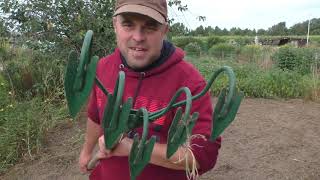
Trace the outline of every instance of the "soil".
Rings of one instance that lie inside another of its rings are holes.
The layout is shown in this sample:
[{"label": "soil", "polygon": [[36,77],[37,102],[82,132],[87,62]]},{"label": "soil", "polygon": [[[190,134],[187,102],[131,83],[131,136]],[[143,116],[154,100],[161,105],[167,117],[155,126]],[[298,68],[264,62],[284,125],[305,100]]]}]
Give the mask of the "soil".
[{"label": "soil", "polygon": [[[320,180],[320,103],[306,102],[302,100],[287,100],[245,99],[242,104],[235,120],[230,127],[227,128],[223,135],[223,142],[218,161],[214,169],[201,177],[200,180],[231,180],[246,179],[250,180],[285,179],[295,179]],[[77,121],[68,121],[58,125],[49,132],[42,152],[34,157],[33,160],[25,160],[11,168],[5,175],[0,178],[4,180],[24,179],[45,180],[51,179],[76,180],[88,179],[87,175],[80,174],[78,169],[77,162],[80,149],[83,140],[85,125],[85,118],[81,118]]]}]

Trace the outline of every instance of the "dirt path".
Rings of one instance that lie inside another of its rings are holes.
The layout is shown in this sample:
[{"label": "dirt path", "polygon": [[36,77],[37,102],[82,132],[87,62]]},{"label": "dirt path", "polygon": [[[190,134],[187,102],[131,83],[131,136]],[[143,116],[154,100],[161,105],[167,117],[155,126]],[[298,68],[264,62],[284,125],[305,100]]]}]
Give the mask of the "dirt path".
[{"label": "dirt path", "polygon": [[[218,162],[215,168],[201,177],[202,180],[230,180],[247,179],[258,180],[273,179],[297,179],[320,180],[320,104],[298,100],[283,101],[259,99],[246,99],[241,106],[239,113],[234,123],[227,129],[223,135],[223,143]],[[0,178],[5,180],[24,179],[45,180],[49,179],[78,180],[87,179],[87,175],[81,175],[78,170],[77,165],[77,160],[81,144],[83,140],[84,118],[76,122],[68,122],[58,126],[51,131],[48,136],[44,151],[32,161],[27,161],[17,165],[9,171],[5,176]]]}]

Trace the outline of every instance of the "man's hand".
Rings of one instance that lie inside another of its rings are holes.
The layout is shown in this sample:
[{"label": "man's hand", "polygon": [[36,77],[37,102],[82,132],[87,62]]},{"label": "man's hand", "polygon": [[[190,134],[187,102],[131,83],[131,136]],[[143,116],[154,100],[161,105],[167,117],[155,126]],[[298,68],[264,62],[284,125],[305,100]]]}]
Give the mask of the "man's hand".
[{"label": "man's hand", "polygon": [[88,173],[90,172],[87,167],[88,164],[92,157],[91,151],[90,153],[85,151],[83,148],[80,154],[79,161],[79,166],[81,173]]},{"label": "man's hand", "polygon": [[100,125],[97,124],[90,119],[88,117],[86,131],[85,136],[85,140],[84,144],[80,153],[79,160],[79,167],[81,172],[84,173],[88,173],[91,171],[89,170],[88,169],[88,164],[92,157],[92,153],[94,148],[96,144],[98,139],[102,132]]},{"label": "man's hand", "polygon": [[106,149],[105,146],[104,136],[101,136],[99,139],[99,153],[101,158],[100,159],[104,158],[108,158],[114,156],[120,156],[118,157],[125,156],[129,156],[130,152],[133,142],[133,140],[127,137],[125,137],[122,139],[120,141],[111,151]]}]

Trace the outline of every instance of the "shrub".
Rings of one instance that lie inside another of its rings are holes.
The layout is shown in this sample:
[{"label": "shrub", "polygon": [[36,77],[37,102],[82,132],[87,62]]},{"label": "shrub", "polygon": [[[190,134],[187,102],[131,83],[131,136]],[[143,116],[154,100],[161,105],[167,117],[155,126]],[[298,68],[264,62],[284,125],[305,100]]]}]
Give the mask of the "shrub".
[{"label": "shrub", "polygon": [[254,37],[244,36],[232,36],[228,37],[228,42],[231,43],[241,46],[249,45],[253,43],[254,41]]},{"label": "shrub", "polygon": [[221,43],[216,45],[215,45],[210,48],[209,51],[209,55],[213,55],[213,56],[221,59],[228,58],[233,58],[235,57],[237,48],[234,46],[230,44],[226,43]]},{"label": "shrub", "polygon": [[207,39],[207,47],[209,47],[209,48],[213,46],[221,43],[225,43],[226,41],[227,40],[217,36],[209,36]]},{"label": "shrub", "polygon": [[11,166],[23,156],[31,158],[40,150],[42,142],[44,136],[46,131],[52,127],[60,120],[65,119],[66,115],[65,109],[60,106],[53,104],[43,102],[38,98],[34,98],[30,101],[27,101],[18,103],[13,101],[8,104],[2,111],[0,115],[0,174],[6,170],[7,168]]},{"label": "shrub", "polygon": [[303,74],[307,74],[310,73],[310,68],[312,64],[317,63],[316,54],[317,49],[307,48],[297,48],[288,46],[284,46],[284,47],[279,48],[279,50],[274,54],[273,59],[279,68],[285,70],[293,70]]},{"label": "shrub", "polygon": [[201,48],[199,44],[195,42],[191,42],[193,43],[189,43],[185,48],[186,54],[192,56],[200,56],[201,52]]},{"label": "shrub", "polygon": [[195,37],[189,36],[184,36],[182,37],[176,37],[172,38],[172,41],[174,45],[181,48],[185,50],[185,47],[190,43],[198,43],[196,44],[200,45],[201,49],[204,50],[205,48],[205,44],[202,40]]},{"label": "shrub", "polygon": [[51,56],[47,54],[43,54],[38,51],[31,51],[27,49],[19,48],[12,48],[6,47],[1,50],[7,53],[0,54],[0,62],[4,69],[0,71],[0,174],[5,171],[9,167],[15,164],[15,162],[26,155],[32,158],[35,153],[40,149],[45,132],[59,121],[66,118],[66,108],[63,100],[61,100],[63,93],[63,80],[64,62],[60,60],[55,56]]},{"label": "shrub", "polygon": [[9,54],[7,59],[4,63],[4,71],[8,82],[12,82],[12,87],[13,92],[17,98],[22,99],[29,99],[34,96],[39,95],[45,98],[49,96],[57,95],[58,94],[63,95],[63,86],[64,62],[60,60],[55,56],[51,56],[37,51],[33,51],[26,49],[16,48],[18,49],[14,49],[14,53]]},{"label": "shrub", "polygon": [[2,112],[5,105],[10,101],[9,96],[10,92],[9,94],[9,90],[8,83],[7,82],[1,74],[0,75],[0,112]]},{"label": "shrub", "polygon": [[310,43],[315,45],[320,46],[320,36],[310,36]]},{"label": "shrub", "polygon": [[[260,69],[257,65],[253,64],[239,64],[234,61],[218,61],[212,58],[201,58],[203,57],[195,59],[189,59],[199,70],[204,76],[208,81],[211,77],[212,73],[222,66],[227,65],[232,67],[235,73],[237,81],[237,88],[244,92],[247,97],[272,98],[306,98],[314,100],[319,100],[316,93],[320,92],[320,79],[311,77],[311,75],[303,75],[300,73],[294,71],[282,70],[276,67],[271,69],[266,70]],[[211,89],[213,95],[218,95],[222,88],[227,86],[228,80],[225,75],[218,78],[214,83]]]},{"label": "shrub", "polygon": [[255,45],[246,45],[242,47],[241,46],[240,53],[240,54],[242,58],[246,59],[246,61],[251,62],[257,62],[260,58],[261,60],[263,48],[261,46]]}]

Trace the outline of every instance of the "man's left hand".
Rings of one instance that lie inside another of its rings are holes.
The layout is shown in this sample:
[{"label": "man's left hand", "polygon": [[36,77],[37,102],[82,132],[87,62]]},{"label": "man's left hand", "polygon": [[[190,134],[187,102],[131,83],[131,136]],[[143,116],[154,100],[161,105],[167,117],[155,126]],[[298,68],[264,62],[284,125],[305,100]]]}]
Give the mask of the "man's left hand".
[{"label": "man's left hand", "polygon": [[113,156],[123,157],[124,156],[129,156],[132,145],[133,144],[133,140],[127,137],[122,138],[118,144],[111,150],[107,150],[105,147],[104,135],[99,138],[99,157],[102,157],[99,159],[108,158],[109,158]]}]

